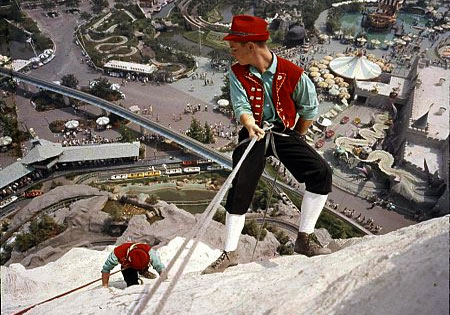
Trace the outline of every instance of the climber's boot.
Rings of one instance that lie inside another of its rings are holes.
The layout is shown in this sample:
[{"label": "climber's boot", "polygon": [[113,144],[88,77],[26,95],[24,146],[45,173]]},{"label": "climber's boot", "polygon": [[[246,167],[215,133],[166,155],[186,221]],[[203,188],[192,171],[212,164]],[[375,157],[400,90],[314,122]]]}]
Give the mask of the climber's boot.
[{"label": "climber's boot", "polygon": [[319,255],[323,255],[330,254],[331,250],[322,246],[314,233],[309,234],[303,232],[299,232],[295,244],[294,251],[299,254],[305,255],[309,257]]},{"label": "climber's boot", "polygon": [[206,268],[201,274],[208,274],[222,272],[229,267],[234,266],[238,264],[238,256],[236,251],[231,251],[229,252],[223,251],[219,258]]}]

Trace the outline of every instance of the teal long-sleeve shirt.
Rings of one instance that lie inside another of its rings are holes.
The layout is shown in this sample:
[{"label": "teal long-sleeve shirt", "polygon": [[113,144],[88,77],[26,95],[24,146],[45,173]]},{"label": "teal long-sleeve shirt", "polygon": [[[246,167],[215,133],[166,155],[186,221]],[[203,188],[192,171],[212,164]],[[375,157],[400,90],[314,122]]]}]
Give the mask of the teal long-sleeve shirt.
[{"label": "teal long-sleeve shirt", "polygon": [[[315,87],[313,83],[305,73],[303,72],[293,94],[293,98],[296,108],[298,116],[299,116],[306,120],[311,120],[318,114],[318,101]],[[273,57],[272,65],[262,74],[254,67],[250,65],[250,72],[260,79],[263,83],[264,89],[264,100],[263,121],[272,122],[281,122],[281,120],[278,116],[275,109],[272,98],[272,88],[273,78],[276,72],[277,66],[277,59],[276,55],[272,53]],[[251,106],[244,88],[231,69],[229,71],[230,91],[231,101],[236,118],[239,120],[241,115],[244,113],[252,115]]]},{"label": "teal long-sleeve shirt", "polygon": [[[164,265],[161,261],[159,253],[155,250],[154,249],[150,249],[149,253],[152,267],[160,274],[162,270],[166,269]],[[118,259],[114,253],[115,252],[111,252],[104,264],[102,270],[103,273],[110,273],[111,270],[119,264],[119,263]]]}]

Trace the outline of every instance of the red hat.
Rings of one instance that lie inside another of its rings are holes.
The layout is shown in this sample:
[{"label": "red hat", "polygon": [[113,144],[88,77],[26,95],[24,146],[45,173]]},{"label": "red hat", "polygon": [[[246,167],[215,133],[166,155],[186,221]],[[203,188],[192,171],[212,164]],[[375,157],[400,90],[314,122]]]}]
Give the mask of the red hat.
[{"label": "red hat", "polygon": [[263,19],[258,17],[247,15],[237,15],[233,17],[231,28],[228,35],[223,38],[223,40],[230,41],[242,42],[253,41],[266,41],[269,37],[269,33],[267,29],[268,23]]},{"label": "red hat", "polygon": [[141,248],[136,247],[131,250],[128,254],[128,260],[130,263],[131,268],[139,270],[143,270],[144,269],[148,266],[150,259],[148,252]]}]

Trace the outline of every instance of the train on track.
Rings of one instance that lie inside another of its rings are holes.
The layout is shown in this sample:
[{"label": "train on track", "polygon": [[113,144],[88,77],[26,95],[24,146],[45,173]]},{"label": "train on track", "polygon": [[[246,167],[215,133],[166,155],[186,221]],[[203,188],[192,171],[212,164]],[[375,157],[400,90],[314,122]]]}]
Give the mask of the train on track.
[{"label": "train on track", "polygon": [[[164,170],[155,170],[152,166],[151,170],[138,172],[111,175],[109,180],[122,180],[135,179],[150,178],[164,176],[172,176],[186,174],[193,174],[201,172],[201,167],[206,166],[206,170],[209,171],[221,170],[223,167],[219,165],[212,165],[213,161],[209,159],[203,159],[201,160],[189,160],[183,161],[179,164],[176,164],[176,166],[171,168],[164,165]],[[182,167],[175,167],[180,166]]]},{"label": "train on track", "polygon": [[6,207],[11,204],[17,200],[18,200],[18,197],[14,195],[12,196],[11,196],[5,199],[0,202],[0,209],[2,209]]}]

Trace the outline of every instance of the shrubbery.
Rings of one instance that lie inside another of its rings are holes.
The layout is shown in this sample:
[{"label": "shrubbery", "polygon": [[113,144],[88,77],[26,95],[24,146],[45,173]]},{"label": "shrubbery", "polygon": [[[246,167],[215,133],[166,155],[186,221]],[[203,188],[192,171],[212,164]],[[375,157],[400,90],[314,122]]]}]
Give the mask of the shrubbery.
[{"label": "shrubbery", "polygon": [[[251,206],[253,210],[260,209],[265,210],[267,205],[267,201],[269,197],[270,191],[273,187],[269,187],[267,183],[263,180],[260,180],[255,191]],[[268,207],[271,207],[276,201],[277,203],[277,198],[275,197],[273,193],[272,192],[272,197]]]},{"label": "shrubbery", "polygon": [[41,243],[46,240],[56,236],[65,230],[65,226],[58,224],[49,216],[44,214],[38,218],[32,220],[30,224],[29,231],[20,233],[16,238],[14,246],[19,252],[24,252],[33,247]]},{"label": "shrubbery", "polygon": [[331,234],[332,238],[340,238],[342,239],[356,237],[361,237],[365,235],[354,227],[346,223],[342,220],[329,213],[323,210],[317,223],[316,228],[325,228]]},{"label": "shrubbery", "polygon": [[[255,220],[248,220],[250,221],[246,221],[246,222],[243,229],[242,234],[246,234],[254,237],[257,238],[261,228],[260,225],[257,224]],[[259,240],[262,241],[264,240],[267,234],[267,230],[263,228],[261,232],[261,234]]]},{"label": "shrubbery", "polygon": [[292,244],[288,243],[290,239],[289,238],[289,237],[284,231],[280,230],[274,226],[273,225],[269,225],[265,228],[271,232],[273,233],[276,238],[280,243],[280,244],[277,248],[277,252],[281,255],[291,255],[294,253],[293,249]]},{"label": "shrubbery", "polygon": [[110,214],[112,220],[115,221],[120,221],[122,218],[122,208],[119,202],[110,200],[108,200],[102,210],[103,211]]}]

